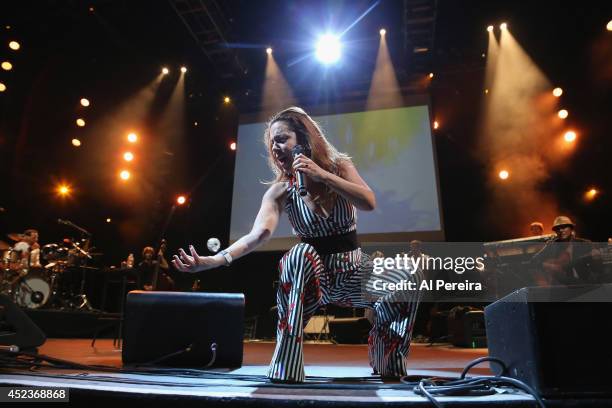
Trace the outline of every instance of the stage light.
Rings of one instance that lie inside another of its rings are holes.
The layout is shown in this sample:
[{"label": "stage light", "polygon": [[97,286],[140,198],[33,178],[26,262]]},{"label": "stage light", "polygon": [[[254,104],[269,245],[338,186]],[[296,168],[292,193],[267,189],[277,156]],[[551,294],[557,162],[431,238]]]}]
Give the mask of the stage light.
[{"label": "stage light", "polygon": [[185,204],[186,200],[186,197],[182,195],[181,195],[179,196],[178,196],[176,201],[178,205],[182,205]]},{"label": "stage light", "polygon": [[562,88],[558,87],[555,87],[552,92],[555,97],[560,97],[563,93],[563,92]]},{"label": "stage light", "polygon": [[489,92],[489,89],[485,89],[484,92],[486,94],[490,93]]},{"label": "stage light", "polygon": [[225,104],[229,104],[231,102],[231,98],[229,96],[225,96],[224,98],[224,102]]},{"label": "stage light", "polygon": [[70,194],[71,193],[71,189],[69,185],[65,184],[61,184],[57,186],[56,189],[57,194],[64,197]]},{"label": "stage light", "polygon": [[20,49],[20,44],[16,41],[10,41],[9,44],[9,48],[15,51]]},{"label": "stage light", "polygon": [[2,69],[7,70],[5,71],[10,71],[12,68],[13,67],[11,63],[7,61],[3,61],[1,64]]},{"label": "stage light", "polygon": [[386,29],[385,28],[381,28],[379,32],[379,33],[381,36],[385,36],[386,32]]},{"label": "stage light", "polygon": [[267,47],[266,49],[266,53],[269,55],[271,55],[273,51],[271,47]]},{"label": "stage light", "polygon": [[439,124],[438,121],[434,121],[433,125],[433,129],[437,129],[439,128]]},{"label": "stage light", "polygon": [[194,123],[195,128],[196,127],[198,126],[198,122],[196,120]]},{"label": "stage light", "polygon": [[566,119],[568,116],[568,111],[564,109],[562,109],[558,111],[558,117],[562,119]]},{"label": "stage light", "polygon": [[187,68],[184,66],[183,65],[180,69],[180,70],[182,73],[186,73],[187,72]]},{"label": "stage light", "polygon": [[606,27],[608,31],[612,31],[612,20],[611,20],[607,23]]},{"label": "stage light", "polygon": [[81,141],[77,138],[73,138],[71,142],[73,146],[78,147],[82,146],[81,145]]},{"label": "stage light", "polygon": [[76,118],[76,122],[77,126],[82,127],[84,127],[86,123],[84,119],[80,118],[78,118],[77,120]]},{"label": "stage light", "polygon": [[503,22],[505,23],[501,23],[500,25],[500,29],[502,30],[506,30],[507,28],[507,23]]},{"label": "stage light", "polygon": [[235,142],[231,142],[230,147],[231,150],[234,151],[236,150],[236,144]]},{"label": "stage light", "polygon": [[433,79],[434,75],[434,73],[429,73],[428,76],[430,79]]},{"label": "stage light", "polygon": [[585,195],[586,195],[587,199],[592,200],[597,196],[599,192],[598,191],[596,188],[592,188],[588,190]]},{"label": "stage light", "polygon": [[487,28],[488,33],[489,32],[493,32],[494,28],[494,27],[493,25],[489,25]]},{"label": "stage light", "polygon": [[90,6],[89,9],[89,11],[93,13],[95,10],[93,6]]},{"label": "stage light", "polygon": [[0,92],[4,92],[7,89],[5,84],[0,82]]},{"label": "stage light", "polygon": [[122,180],[127,180],[129,179],[131,175],[129,171],[127,170],[122,170],[119,175]]},{"label": "stage light", "polygon": [[106,221],[107,223],[111,223],[112,219],[111,221],[111,218],[107,218]]},{"label": "stage light", "polygon": [[509,175],[509,172],[506,170],[501,170],[498,175],[500,179],[504,180],[508,179]]},{"label": "stage light", "polygon": [[90,104],[89,100],[85,98],[83,98],[80,100],[80,104],[84,107],[88,107]]},{"label": "stage light", "polygon": [[573,142],[575,141],[577,136],[575,132],[573,131],[567,131],[564,135],[564,140],[569,143]]},{"label": "stage light", "polygon": [[169,74],[169,69],[165,67],[163,67],[161,72],[162,72],[163,75],[165,75]]},{"label": "stage light", "polygon": [[331,34],[325,34],[319,38],[316,47],[316,56],[319,61],[326,65],[335,63],[340,59],[341,53],[341,45],[339,39],[335,35]]},{"label": "stage light", "polygon": [[137,141],[138,137],[135,133],[129,133],[127,137],[128,142],[133,143],[135,143]]},{"label": "stage light", "polygon": [[123,154],[123,158],[124,160],[129,162],[133,160],[134,158],[134,154],[128,151]]}]

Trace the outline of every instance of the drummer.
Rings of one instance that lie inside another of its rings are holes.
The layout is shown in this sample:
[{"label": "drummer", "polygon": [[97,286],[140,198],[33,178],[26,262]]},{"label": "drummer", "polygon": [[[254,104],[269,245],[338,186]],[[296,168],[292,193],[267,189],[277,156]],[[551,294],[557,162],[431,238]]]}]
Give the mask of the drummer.
[{"label": "drummer", "polygon": [[19,252],[22,264],[25,268],[37,267],[41,267],[40,260],[40,246],[38,242],[39,234],[37,230],[33,229],[28,229],[21,235],[21,239],[13,248],[14,250]]}]

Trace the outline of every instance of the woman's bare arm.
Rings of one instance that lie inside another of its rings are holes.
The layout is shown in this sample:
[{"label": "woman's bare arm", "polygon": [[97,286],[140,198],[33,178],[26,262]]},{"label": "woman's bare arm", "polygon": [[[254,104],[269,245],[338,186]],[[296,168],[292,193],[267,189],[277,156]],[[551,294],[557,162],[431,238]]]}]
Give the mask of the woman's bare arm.
[{"label": "woman's bare arm", "polygon": [[300,154],[295,159],[293,165],[293,169],[303,173],[315,181],[324,183],[337,193],[345,198],[359,209],[367,211],[375,210],[376,204],[375,194],[361,177],[352,162],[348,160],[340,162],[338,171],[339,175],[334,174],[319,167],[312,159]]},{"label": "woman's bare arm", "polygon": [[[286,194],[285,191],[284,183],[275,183],[266,192],[263,197],[260,209],[250,232],[239,239],[230,246],[225,249],[233,259],[239,258],[251,252],[269,240],[276,228],[281,214]],[[225,259],[220,253],[214,256],[208,257],[199,256],[194,247],[190,245],[190,254],[179,248],[179,256],[175,255],[172,263],[179,271],[188,272],[196,272],[220,266],[226,263]]]},{"label": "woman's bare arm", "polygon": [[353,204],[360,210],[371,211],[375,209],[376,205],[376,201],[375,194],[361,177],[355,167],[349,160],[340,164],[340,175],[336,175],[328,172],[323,178],[323,182],[327,184],[330,188]]}]

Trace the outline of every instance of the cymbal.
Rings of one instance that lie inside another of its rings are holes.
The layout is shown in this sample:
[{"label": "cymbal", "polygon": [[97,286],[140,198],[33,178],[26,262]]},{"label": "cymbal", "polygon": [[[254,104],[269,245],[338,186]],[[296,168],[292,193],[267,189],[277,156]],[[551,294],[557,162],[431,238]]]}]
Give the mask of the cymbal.
[{"label": "cymbal", "polygon": [[17,233],[10,233],[6,235],[8,238],[14,241],[21,241],[23,238],[23,234]]},{"label": "cymbal", "polygon": [[10,248],[9,244],[3,241],[0,241],[0,250],[6,250],[10,249]]}]

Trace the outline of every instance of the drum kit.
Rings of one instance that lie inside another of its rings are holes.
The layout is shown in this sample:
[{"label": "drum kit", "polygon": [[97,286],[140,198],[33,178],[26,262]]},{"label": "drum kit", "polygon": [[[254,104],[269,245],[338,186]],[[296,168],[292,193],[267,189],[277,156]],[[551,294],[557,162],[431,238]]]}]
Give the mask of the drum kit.
[{"label": "drum kit", "polygon": [[[87,239],[83,239],[81,243],[66,239],[61,243],[51,243],[29,251],[29,257],[24,255],[6,242],[0,240],[0,293],[9,296],[17,305],[31,309],[47,308],[92,309],[83,290],[84,286],[84,275],[80,280],[80,285],[75,283],[75,274],[79,269],[84,268],[87,261],[94,255],[87,251],[88,245]],[[13,241],[19,242],[23,240],[23,234],[11,233],[6,236]]]}]

